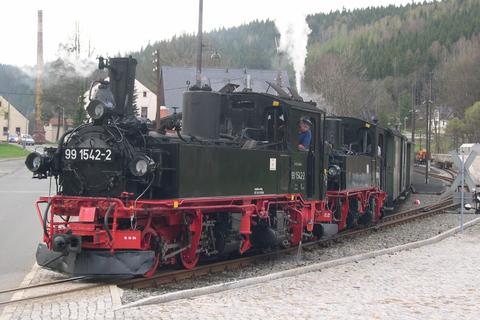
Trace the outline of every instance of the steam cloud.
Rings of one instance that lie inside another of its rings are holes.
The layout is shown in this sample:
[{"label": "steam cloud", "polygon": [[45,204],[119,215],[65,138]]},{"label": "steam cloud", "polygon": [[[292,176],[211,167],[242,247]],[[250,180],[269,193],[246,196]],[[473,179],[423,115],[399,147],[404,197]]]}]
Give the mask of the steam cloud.
[{"label": "steam cloud", "polygon": [[275,24],[281,36],[279,46],[279,50],[287,53],[292,61],[295,71],[296,87],[300,94],[302,91],[302,84],[305,68],[305,62],[307,51],[308,36],[311,31],[306,21],[306,14],[296,14],[292,13],[287,16],[275,19]]},{"label": "steam cloud", "polygon": [[97,68],[97,62],[93,59],[81,58],[69,55],[58,55],[58,58],[62,60],[69,69],[65,76],[70,77],[78,77],[78,76],[86,78],[90,76]]}]

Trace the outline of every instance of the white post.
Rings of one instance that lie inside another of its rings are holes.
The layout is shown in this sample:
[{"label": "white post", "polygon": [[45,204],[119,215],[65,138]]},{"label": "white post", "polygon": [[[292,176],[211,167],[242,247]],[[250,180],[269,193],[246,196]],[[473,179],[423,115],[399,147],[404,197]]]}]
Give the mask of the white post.
[{"label": "white post", "polygon": [[461,202],[460,221],[460,228],[461,232],[463,232],[463,228],[464,202],[464,191],[465,177],[464,173],[465,169],[465,162],[464,155],[464,151],[462,149],[462,155],[461,174]]}]

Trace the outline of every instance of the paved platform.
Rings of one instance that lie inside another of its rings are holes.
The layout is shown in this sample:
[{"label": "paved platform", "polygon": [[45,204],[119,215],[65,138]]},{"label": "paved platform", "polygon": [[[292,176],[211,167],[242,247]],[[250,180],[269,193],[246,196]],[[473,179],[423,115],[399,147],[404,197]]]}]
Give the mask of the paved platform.
[{"label": "paved platform", "polygon": [[253,319],[284,319],[290,317],[300,319],[474,319],[480,319],[480,229],[478,225],[462,234],[433,245],[378,258],[345,265],[295,277],[278,280],[256,286],[196,298],[189,300],[182,300],[161,305],[147,306],[125,311],[122,316],[133,317],[137,314],[146,317],[169,319],[228,319],[232,318]]},{"label": "paved platform", "polygon": [[480,223],[462,233],[435,244],[417,249],[379,257],[324,270],[234,290],[156,305],[113,311],[119,305],[118,292],[111,287],[92,290],[81,295],[63,295],[48,301],[39,301],[8,307],[0,319],[180,319],[284,319],[292,317],[299,319],[454,319],[480,319]]},{"label": "paved platform", "polygon": [[447,188],[447,186],[445,182],[437,178],[429,177],[429,183],[425,184],[425,174],[420,174],[414,171],[412,175],[412,189],[413,193],[422,194],[440,194],[444,192]]}]

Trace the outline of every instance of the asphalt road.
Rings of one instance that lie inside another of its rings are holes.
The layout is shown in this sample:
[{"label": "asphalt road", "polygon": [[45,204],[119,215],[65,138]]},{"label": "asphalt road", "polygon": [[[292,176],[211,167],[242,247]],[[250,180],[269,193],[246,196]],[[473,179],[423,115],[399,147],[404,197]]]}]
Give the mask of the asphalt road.
[{"label": "asphalt road", "polygon": [[[41,227],[34,207],[34,203],[37,198],[42,195],[48,195],[49,184],[47,180],[32,179],[32,175],[26,168],[23,160],[12,160],[0,161],[0,289],[16,287],[20,284],[25,276],[31,269],[34,263],[36,247],[41,237]],[[0,300],[4,300],[7,296],[0,296]]]}]

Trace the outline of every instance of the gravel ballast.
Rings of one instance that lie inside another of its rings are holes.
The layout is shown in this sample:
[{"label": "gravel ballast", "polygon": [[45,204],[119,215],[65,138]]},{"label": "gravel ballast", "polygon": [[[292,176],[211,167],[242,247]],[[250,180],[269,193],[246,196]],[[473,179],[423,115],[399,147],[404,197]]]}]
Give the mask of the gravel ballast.
[{"label": "gravel ballast", "polygon": [[[208,275],[194,280],[187,280],[177,283],[168,284],[156,289],[128,289],[123,292],[122,303],[129,303],[153,295],[223,283],[272,273],[310,264],[337,259],[358,254],[400,245],[430,238],[458,225],[460,220],[458,214],[445,213],[436,215],[423,219],[384,229],[364,235],[357,236],[353,238],[343,239],[332,244],[328,247],[318,247],[302,250],[300,256],[296,254],[280,255],[274,259],[245,267],[239,270],[227,271],[217,274]],[[437,202],[441,197],[426,194],[422,199],[424,204]],[[415,196],[411,196],[401,208],[404,211],[406,206],[411,207],[411,201],[415,201]],[[464,221],[468,221],[478,217],[472,214],[466,214]]]}]

